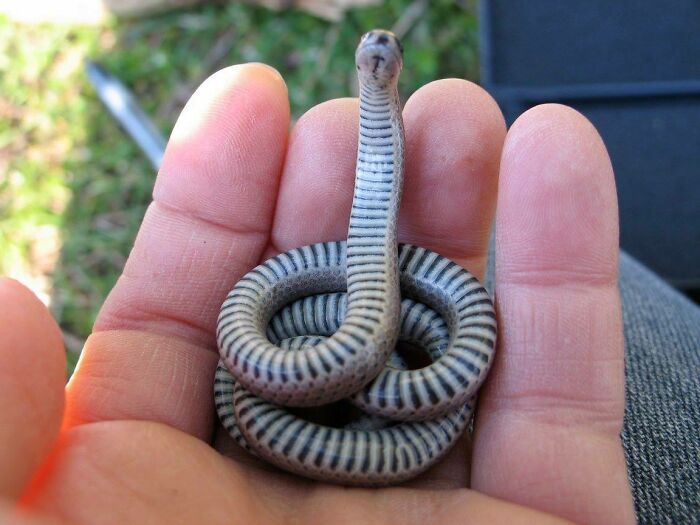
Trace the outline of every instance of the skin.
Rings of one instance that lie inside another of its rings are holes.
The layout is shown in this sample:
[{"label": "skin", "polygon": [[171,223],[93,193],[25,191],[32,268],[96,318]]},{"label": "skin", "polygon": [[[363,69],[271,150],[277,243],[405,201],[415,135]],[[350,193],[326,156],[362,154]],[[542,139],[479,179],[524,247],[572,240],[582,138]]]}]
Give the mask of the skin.
[{"label": "skin", "polygon": [[211,382],[217,359],[213,335],[219,306],[232,284],[259,260],[301,244],[343,238],[347,226],[356,152],[357,100],[332,100],[310,110],[290,130],[286,85],[273,69],[253,63],[224,69],[207,80],[190,100],[173,132],[150,206],[124,272],[103,307],[74,376],[64,390],[64,359],[59,329],[39,301],[26,288],[6,278],[0,284],[0,523],[306,523],[426,524],[437,523],[633,523],[634,513],[619,436],[624,406],[622,325],[617,283],[618,223],[614,181],[609,159],[596,130],[579,114],[564,106],[546,105],[529,110],[507,131],[496,103],[481,88],[462,80],[440,80],[423,87],[408,100],[404,112],[407,138],[406,185],[400,220],[400,240],[434,249],[483,277],[489,231],[495,219],[497,242],[496,306],[501,330],[496,360],[480,400],[473,442],[461,441],[444,462],[406,486],[378,490],[348,489],[311,482],[279,472],[242,454],[215,425]]}]

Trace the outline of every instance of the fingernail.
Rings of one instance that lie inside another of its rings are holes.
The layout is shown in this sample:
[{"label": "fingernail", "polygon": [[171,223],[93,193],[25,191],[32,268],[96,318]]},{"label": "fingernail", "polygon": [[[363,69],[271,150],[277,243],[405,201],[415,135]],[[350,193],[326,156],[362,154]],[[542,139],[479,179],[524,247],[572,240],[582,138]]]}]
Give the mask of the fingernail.
[{"label": "fingernail", "polygon": [[283,77],[277,69],[265,63],[261,62],[250,62],[245,65],[259,66],[265,69],[270,72],[280,81],[281,81],[285,88],[287,87]]}]

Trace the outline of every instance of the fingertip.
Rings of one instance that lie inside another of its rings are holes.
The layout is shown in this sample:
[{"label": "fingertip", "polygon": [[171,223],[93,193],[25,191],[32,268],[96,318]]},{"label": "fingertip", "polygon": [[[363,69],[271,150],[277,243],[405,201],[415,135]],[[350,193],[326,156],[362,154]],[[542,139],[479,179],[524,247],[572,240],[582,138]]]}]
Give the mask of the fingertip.
[{"label": "fingertip", "polygon": [[581,113],[570,106],[554,103],[547,103],[530,108],[518,117],[509,130],[502,161],[510,161],[513,155],[521,155],[546,153],[548,158],[555,160],[561,157],[575,157],[575,160],[582,160],[586,162],[597,161],[596,167],[612,173],[605,144],[593,124]]},{"label": "fingertip", "polygon": [[278,181],[286,151],[290,112],[286,86],[280,74],[273,68],[264,64],[252,63],[231,66],[216,72],[203,82],[188,101],[178,119],[170,137],[154,189],[154,200],[177,210],[190,213],[211,222],[238,229],[262,230],[270,220],[270,209],[274,204]]},{"label": "fingertip", "polygon": [[406,102],[404,110],[406,119],[418,118],[422,114],[426,112],[431,114],[431,118],[438,118],[461,121],[465,124],[465,128],[478,126],[478,136],[486,143],[498,142],[502,143],[506,133],[506,126],[504,117],[496,101],[486,90],[474,83],[464,79],[448,78],[433,81],[421,87]]},{"label": "fingertip", "polygon": [[617,274],[618,227],[616,190],[612,166],[604,144],[596,129],[583,115],[571,108],[557,104],[546,104],[530,109],[519,117],[508,132],[503,150],[499,191],[499,211],[497,219],[497,250],[506,255],[498,260],[498,270],[504,280],[532,277],[531,272],[536,270],[538,279],[557,281],[584,278],[592,282],[612,282]]},{"label": "fingertip", "polygon": [[[428,166],[420,166],[427,161],[434,162],[434,152],[438,150],[443,177],[450,168],[464,165],[466,159],[468,169],[480,176],[473,178],[476,183],[495,186],[498,175],[498,165],[506,132],[505,120],[496,101],[482,88],[471,82],[461,79],[442,79],[430,83],[417,90],[407,101],[404,110],[407,132],[407,170],[414,172],[417,168],[427,172]],[[449,147],[457,144],[461,147]]]},{"label": "fingertip", "polygon": [[287,86],[281,74],[274,67],[261,63],[248,63],[229,66],[210,75],[196,90],[187,103],[178,119],[170,137],[169,146],[183,142],[188,143],[192,136],[205,132],[215,132],[217,128],[211,128],[211,114],[225,114],[231,110],[231,96],[245,96],[247,104],[269,104],[270,113],[278,111],[282,114],[289,114],[289,107],[287,101]]},{"label": "fingertip", "polygon": [[[319,134],[318,127],[324,131],[343,130],[337,132],[344,137],[343,133],[351,132],[354,136],[357,132],[357,126],[359,118],[359,102],[357,98],[349,97],[343,97],[324,101],[307,110],[298,120],[294,130],[295,133],[303,133],[314,132]],[[351,144],[349,150],[354,152],[356,146]]]},{"label": "fingertip", "polygon": [[[285,93],[289,92],[288,91],[286,84],[282,75],[277,69],[270,65],[265,63],[259,62],[250,62],[250,63],[238,65],[239,68],[246,68],[255,74],[266,74],[272,77],[272,81],[279,83],[284,89]],[[236,67],[235,65],[230,67]]]},{"label": "fingertip", "polygon": [[[30,353],[39,352],[41,355],[35,357],[41,358],[46,354],[50,357],[45,364],[48,368],[42,372],[49,375],[48,380],[59,379],[62,385],[65,381],[65,355],[63,351],[63,342],[61,330],[43,303],[33,292],[18,281],[7,277],[0,277],[0,305],[4,305],[0,310],[0,326],[4,327],[0,334],[0,351],[12,352],[16,357],[21,349],[26,349]],[[32,348],[26,341],[32,341],[36,346]],[[13,347],[20,340],[21,345]],[[35,359],[30,354],[29,359]]]},{"label": "fingertip", "polygon": [[[297,120],[290,137],[290,147],[285,174],[290,171],[300,168],[308,159],[319,163],[319,168],[328,169],[333,169],[333,174],[340,171],[340,176],[346,176],[349,169],[353,174],[357,147],[357,136],[359,115],[358,102],[357,98],[340,98],[326,101],[318,104],[307,111]],[[340,164],[336,170],[336,163]]]}]

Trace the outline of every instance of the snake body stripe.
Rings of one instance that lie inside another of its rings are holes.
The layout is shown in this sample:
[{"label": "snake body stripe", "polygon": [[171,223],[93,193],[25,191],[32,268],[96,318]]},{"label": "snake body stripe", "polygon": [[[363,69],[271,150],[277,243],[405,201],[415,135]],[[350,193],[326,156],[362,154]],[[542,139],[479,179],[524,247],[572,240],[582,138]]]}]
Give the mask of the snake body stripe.
[{"label": "snake body stripe", "polygon": [[[432,465],[462,433],[472,412],[474,396],[487,374],[495,348],[496,322],[490,297],[474,277],[458,265],[425,248],[397,244],[397,219],[403,184],[404,136],[397,84],[402,59],[399,41],[387,31],[373,31],[363,37],[356,54],[360,91],[358,146],[355,187],[346,242],[326,242],[294,249],[269,259],[244,276],[234,287],[222,305],[216,334],[222,360],[215,381],[215,402],[223,425],[242,446],[281,467],[316,479],[354,484],[383,484],[408,479]],[[367,427],[332,428],[309,422],[279,406],[317,406],[345,398],[368,414],[356,424]],[[392,351],[399,336],[426,349],[434,363],[411,371]]]},{"label": "snake body stripe", "polygon": [[[346,297],[344,293],[332,293],[305,297],[285,307],[276,314],[268,326],[267,336],[271,342],[288,351],[298,351],[305,345],[316,345],[339,328],[345,316],[346,308]],[[421,304],[407,298],[401,302],[401,329],[399,335],[399,340],[412,343],[426,352],[432,361],[439,359],[447,348],[449,337],[448,327],[437,313]],[[237,426],[232,401],[233,388],[235,380],[220,360],[217,370],[215,381],[215,394],[216,408],[222,424],[234,438],[237,443],[248,451],[254,453]],[[350,423],[350,428],[363,428],[369,420],[375,426],[382,421],[386,427],[392,422],[369,415],[361,420]],[[390,354],[387,366],[404,370],[409,367],[399,354],[395,351]]]},{"label": "snake body stripe", "polygon": [[[433,420],[422,422],[402,422],[387,428],[369,431],[331,428],[302,420],[252,394],[239,386],[234,385],[230,403],[235,407],[239,425],[248,440],[252,435],[255,452],[265,459],[285,469],[314,479],[339,482],[344,484],[379,485],[404,481],[427,469],[445,454],[466,428],[473,409],[472,403],[466,404],[454,411]],[[303,451],[313,451],[313,461],[309,461],[309,456]]]},{"label": "snake body stripe", "polygon": [[[401,420],[417,420],[433,418],[461,405],[476,392],[486,374],[495,345],[496,321],[488,294],[474,277],[461,267],[424,248],[402,245],[397,256],[402,294],[428,306],[446,320],[451,335],[445,355],[430,366],[418,370],[400,371],[385,368],[372,380],[348,398],[367,413]],[[290,250],[285,255],[288,260],[304,260],[304,264],[290,265],[283,276],[292,281],[307,275],[313,276],[311,283],[324,283],[313,290],[307,282],[307,294],[344,291],[346,287],[342,270],[346,267],[349,250],[343,242],[324,244]],[[311,323],[306,323],[306,331],[287,330],[287,337],[307,334],[337,335],[344,326],[338,345],[350,346],[363,340],[380,318],[375,306],[369,299],[374,299],[375,287],[363,276],[361,291],[368,304],[362,317],[351,318],[348,314],[349,306],[344,307],[344,322],[340,325],[329,325],[333,330],[320,331]],[[253,309],[270,302],[269,295],[276,292],[281,275],[275,274],[274,266],[266,262],[248,274],[243,289],[245,298],[240,304],[253,310],[246,319],[260,317],[261,313]],[[329,369],[342,357],[338,346],[328,345],[329,353],[312,354],[294,379],[304,374],[314,379]],[[274,368],[286,353],[266,354],[248,371],[259,380],[275,381]],[[269,319],[265,319],[262,333],[246,331],[232,338],[230,344],[238,344],[241,353],[249,352],[257,337],[263,337],[268,344],[274,347],[275,341],[271,341],[268,327]],[[220,326],[230,326],[236,310],[226,307],[220,319]],[[314,318],[329,314],[336,306],[324,304],[324,309],[313,313]],[[314,254],[334,253],[331,262]],[[335,289],[329,289],[328,283],[337,277]],[[329,385],[327,390],[337,393],[336,385]],[[257,294],[253,298],[247,294],[254,288]],[[288,321],[273,320],[271,326]],[[270,277],[261,277],[269,270]],[[240,302],[241,295],[233,295]]]},{"label": "snake body stripe", "polygon": [[[313,334],[306,342],[311,345],[315,344],[314,338],[332,335],[340,326],[345,316],[346,308],[345,293],[332,293],[309,296],[299,300],[285,307],[277,313],[268,326],[267,337],[273,344],[283,346],[289,343],[294,350],[294,342],[300,341],[302,336]],[[449,333],[448,328],[439,314],[420,303],[408,298],[403,298],[401,305],[399,340],[412,343],[425,351],[433,362],[443,355],[448,343]],[[390,354],[390,359],[396,359],[397,353]]]}]

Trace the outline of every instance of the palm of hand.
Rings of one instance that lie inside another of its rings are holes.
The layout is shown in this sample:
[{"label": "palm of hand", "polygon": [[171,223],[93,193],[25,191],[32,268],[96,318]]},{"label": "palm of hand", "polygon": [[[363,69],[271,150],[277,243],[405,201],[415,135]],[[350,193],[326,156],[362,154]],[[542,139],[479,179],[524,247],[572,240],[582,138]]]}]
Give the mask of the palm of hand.
[{"label": "palm of hand", "polygon": [[[344,238],[350,204],[356,143],[357,105],[352,99],[332,101],[314,108],[288,133],[289,112],[285,87],[275,72],[256,64],[225,69],[207,81],[189,102],[172,135],[151,204],[124,273],[103,308],[77,371],[67,388],[64,407],[60,335],[44,309],[24,289],[6,280],[0,286],[3,304],[15,305],[0,315],[0,358],[9,365],[0,373],[0,440],[8,444],[0,454],[0,514],[13,515],[18,523],[204,522],[209,523],[429,523],[560,522],[558,516],[583,522],[631,522],[633,514],[619,434],[623,408],[622,342],[619,299],[616,287],[617,221],[613,176],[605,150],[594,129],[578,113],[555,105],[529,111],[507,134],[496,104],[477,86],[458,80],[438,81],[419,90],[406,104],[407,170],[400,229],[400,239],[438,251],[483,277],[489,231],[495,213],[497,237],[496,305],[499,312],[500,340],[495,366],[480,399],[471,461],[467,443],[459,443],[444,462],[407,486],[377,490],[345,489],[302,480],[279,472],[243,455],[223,432],[213,432],[212,377],[217,358],[212,337],[218,308],[229,288],[247,269],[276,252],[318,241]],[[11,502],[18,499],[25,512],[15,514]]]}]

